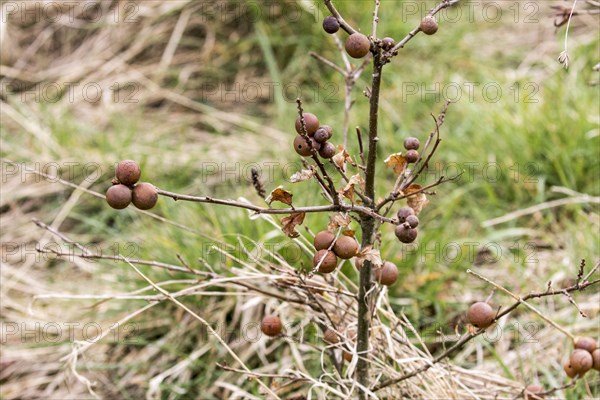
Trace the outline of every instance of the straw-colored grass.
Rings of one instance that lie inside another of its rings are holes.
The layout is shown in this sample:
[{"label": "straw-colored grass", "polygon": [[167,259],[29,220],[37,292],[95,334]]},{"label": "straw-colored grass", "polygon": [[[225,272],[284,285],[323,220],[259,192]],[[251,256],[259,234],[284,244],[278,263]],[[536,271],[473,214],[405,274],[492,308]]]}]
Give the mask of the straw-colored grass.
[{"label": "straw-colored grass", "polygon": [[[271,9],[270,17],[254,22],[247,16],[218,12],[235,1],[198,2],[190,1],[136,2],[100,2],[100,21],[84,20],[84,2],[64,11],[60,21],[6,14],[5,2],[0,20],[0,117],[2,157],[0,307],[3,336],[0,363],[0,396],[7,399],[168,398],[266,398],[266,390],[257,379],[283,398],[346,398],[357,394],[352,372],[356,358],[337,372],[328,355],[341,356],[341,349],[324,344],[319,326],[337,324],[342,335],[355,324],[355,267],[346,262],[334,278],[313,277],[319,291],[302,283],[296,271],[311,261],[311,233],[326,225],[326,216],[307,217],[301,238],[292,247],[274,218],[250,219],[247,212],[162,200],[151,213],[129,209],[120,213],[108,208],[102,198],[113,174],[111,166],[123,157],[140,161],[144,179],[178,192],[260,201],[247,178],[212,172],[212,167],[235,166],[238,175],[257,162],[270,191],[299,167],[289,145],[296,106],[281,95],[269,96],[266,90],[257,102],[224,101],[217,95],[206,96],[206,84],[285,82],[323,90],[324,82],[339,83],[339,78],[307,56],[310,49],[337,60],[333,42],[323,39],[313,5],[298,1],[305,17],[293,22],[283,6]],[[592,267],[599,257],[598,91],[588,84],[597,78],[591,67],[598,61],[597,16],[580,15],[570,32],[571,65],[568,74],[556,63],[565,30],[556,35],[544,2],[539,2],[539,24],[451,23],[433,38],[411,42],[412,49],[386,71],[382,104],[382,142],[388,150],[402,137],[431,129],[429,113],[439,108],[429,99],[401,96],[405,82],[492,80],[508,87],[516,81],[539,83],[538,104],[467,102],[452,105],[444,128],[440,162],[497,162],[504,168],[534,162],[536,182],[513,180],[509,174],[494,182],[483,179],[442,186],[421,219],[420,250],[413,254],[399,249],[391,231],[383,230],[382,256],[401,265],[401,283],[379,292],[372,342],[373,382],[398,377],[422,366],[467,330],[462,316],[468,303],[488,297],[492,287],[465,274],[469,267],[517,293],[545,290],[548,280],[557,288],[573,285],[581,257]],[[541,381],[548,390],[569,384],[561,369],[571,347],[566,337],[523,307],[498,323],[504,333],[497,341],[477,337],[458,352],[419,375],[377,393],[382,398],[515,399],[527,384]],[[594,288],[573,295],[585,319],[564,295],[534,300],[535,307],[574,334],[599,336],[600,295]],[[196,317],[143,279],[124,261],[37,253],[36,247],[81,255],[82,250],[58,237],[56,231],[102,256],[122,255],[149,263],[132,262],[145,276],[194,313]],[[244,340],[243,335],[268,311],[281,315],[291,338]],[[447,260],[425,251],[438,243],[455,243],[465,248],[476,242],[476,259]],[[560,398],[592,398],[599,393],[597,374],[590,374],[571,387],[552,394]],[[395,2],[382,2],[382,26],[400,38],[416,21],[398,21]],[[75,81],[78,88],[100,85],[106,91],[96,102],[84,97],[80,88],[50,103],[52,84],[64,88]],[[340,8],[362,26],[369,27],[371,2],[340,2]],[[342,100],[325,104],[307,96],[305,105],[329,116],[332,125],[341,123]],[[295,204],[311,204],[316,192],[303,182],[293,189]],[[359,92],[369,82],[367,72],[358,83],[355,124],[364,124],[365,104]],[[487,227],[483,222],[532,206],[533,212]],[[255,259],[246,252],[256,250],[255,243],[273,245],[277,252]],[[485,258],[484,243],[496,244],[503,254],[493,261]],[[586,200],[548,209],[542,206],[558,198]],[[505,307],[513,303],[507,296],[494,292],[491,303]],[[377,178],[380,185],[389,184],[391,172],[381,169]],[[276,163],[273,178],[266,176],[268,162]],[[63,167],[57,180],[51,162]]]}]

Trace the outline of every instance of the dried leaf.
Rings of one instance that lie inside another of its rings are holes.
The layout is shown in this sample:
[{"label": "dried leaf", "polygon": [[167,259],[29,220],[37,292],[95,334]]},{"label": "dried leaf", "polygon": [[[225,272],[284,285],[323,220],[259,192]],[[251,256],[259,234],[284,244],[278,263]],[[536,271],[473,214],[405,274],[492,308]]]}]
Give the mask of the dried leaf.
[{"label": "dried leaf", "polygon": [[295,173],[290,177],[290,181],[291,183],[295,183],[305,181],[311,179],[315,174],[315,170],[312,168],[308,169],[304,169]]},{"label": "dried leaf", "polygon": [[396,174],[400,174],[405,170],[407,163],[407,162],[405,158],[402,154],[403,153],[396,153],[389,155],[384,161],[387,166],[393,168],[393,169]]},{"label": "dried leaf", "polygon": [[305,216],[305,212],[298,212],[294,213],[291,213],[289,216],[282,218],[281,222],[282,224],[282,230],[288,237],[292,238],[296,238],[300,236],[298,232],[295,229],[296,226],[302,224],[304,220]]},{"label": "dried leaf", "polygon": [[352,163],[352,159],[349,154],[346,150],[343,145],[339,145],[338,148],[338,153],[336,154],[332,157],[332,161],[343,171],[345,171],[345,163],[348,162]]},{"label": "dried leaf", "polygon": [[417,184],[412,184],[403,192],[407,196],[407,205],[412,208],[415,212],[415,214],[419,214],[422,210],[429,202],[426,195],[422,192],[412,195],[410,194],[419,191],[422,187]]},{"label": "dried leaf", "polygon": [[379,250],[375,249],[370,245],[364,247],[357,256],[357,264],[362,265],[365,260],[370,260],[372,267],[377,268],[383,265],[380,254]]},{"label": "dried leaf", "polygon": [[330,217],[330,221],[328,225],[329,230],[333,231],[341,227],[346,227],[350,225],[351,221],[352,221],[350,216],[346,214],[339,213],[335,213]]},{"label": "dried leaf", "polygon": [[404,191],[405,196],[406,195],[409,195],[422,189],[422,186],[418,184],[411,184],[411,185],[407,187]]},{"label": "dried leaf", "polygon": [[292,198],[293,194],[285,190],[280,186],[279,186],[271,192],[271,194],[267,197],[266,201],[270,206],[273,201],[277,201],[281,202],[290,206],[292,206]]},{"label": "dried leaf", "polygon": [[354,194],[355,188],[354,190],[354,185],[348,185],[342,189],[341,192],[342,195],[350,200],[353,205],[354,203]]},{"label": "dried leaf", "polygon": [[355,236],[355,231],[353,230],[346,230],[342,233],[344,236],[348,236],[354,238]]},{"label": "dried leaf", "polygon": [[340,190],[340,192],[343,196],[347,198],[353,203],[354,203],[354,199],[355,185],[358,184],[362,188],[360,189],[364,189],[364,181],[361,175],[357,174],[349,178],[349,182],[347,184],[344,188]]}]

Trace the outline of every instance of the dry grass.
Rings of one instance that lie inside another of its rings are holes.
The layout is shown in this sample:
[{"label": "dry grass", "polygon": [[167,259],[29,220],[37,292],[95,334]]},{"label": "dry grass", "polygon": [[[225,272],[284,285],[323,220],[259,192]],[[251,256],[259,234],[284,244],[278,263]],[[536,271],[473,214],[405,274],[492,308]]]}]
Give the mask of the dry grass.
[{"label": "dry grass", "polygon": [[[357,392],[351,374],[354,363],[348,363],[340,372],[331,367],[329,353],[340,356],[340,349],[325,346],[316,325],[336,324],[342,334],[355,323],[356,299],[339,291],[354,292],[354,282],[341,272],[336,280],[313,277],[320,289],[309,288],[296,273],[297,266],[275,253],[257,261],[248,256],[243,246],[231,248],[233,239],[223,240],[210,223],[183,212],[178,219],[161,208],[156,220],[131,221],[137,241],[149,225],[159,226],[164,247],[155,258],[185,269],[175,258],[176,244],[197,245],[208,236],[228,256],[220,262],[210,259],[207,265],[189,262],[202,273],[168,272],[147,265],[143,270],[147,276],[212,324],[237,333],[237,337],[218,331],[231,349],[257,376],[215,367],[217,363],[242,370],[200,321],[141,281],[127,263],[111,261],[97,262],[79,257],[58,261],[34,252],[36,243],[64,242],[30,222],[36,217],[78,242],[111,246],[116,229],[105,229],[113,221],[94,204],[109,175],[107,171],[88,182],[80,169],[73,180],[79,189],[31,174],[3,176],[0,205],[2,226],[1,311],[4,334],[16,324],[30,327],[79,322],[73,333],[75,340],[48,340],[34,327],[29,341],[11,334],[3,344],[0,365],[0,395],[4,398],[59,399],[114,398],[265,398],[254,379],[260,379],[283,398],[306,394],[311,387],[316,398],[345,398]],[[94,23],[81,21],[82,4],[72,10],[78,22],[21,21],[1,18],[1,84],[30,86],[37,83],[58,82],[99,83],[103,88],[135,82],[137,103],[111,102],[109,97],[93,102],[64,97],[52,105],[20,101],[19,95],[2,95],[2,158],[20,162],[91,160],[101,165],[110,165],[122,154],[146,160],[145,171],[157,171],[176,178],[181,167],[195,169],[203,160],[234,159],[241,162],[255,161],[257,153],[280,159],[276,152],[287,144],[287,134],[253,116],[265,110],[229,103],[214,107],[202,101],[201,83],[219,80],[269,79],[256,44],[242,40],[254,27],[233,21],[206,21],[194,1],[141,2],[134,23],[109,24],[107,20]],[[439,363],[424,373],[378,394],[385,398],[509,399],[516,397],[533,376],[544,376],[555,388],[564,385],[559,372],[568,347],[566,339],[553,328],[541,325],[535,342],[523,342],[508,334],[493,344],[476,339],[446,362]],[[441,345],[424,336],[397,310],[406,305],[416,306],[409,298],[388,299],[381,291],[373,331],[373,370],[378,379],[400,376],[426,363]],[[535,305],[577,334],[599,335],[599,293],[591,291],[576,299],[590,318],[581,320],[565,298],[546,298]],[[285,333],[295,338],[303,332],[306,340],[239,340],[239,332],[260,319],[266,311],[278,312],[291,327]],[[564,261],[573,271],[555,271],[556,260],[568,256],[559,252],[540,253],[536,268],[526,272],[526,279],[549,276],[558,288],[573,281],[577,260]],[[456,301],[469,302],[492,289],[473,282],[473,291],[466,291],[462,282],[452,282],[447,290]],[[506,271],[519,275],[506,259],[497,264],[484,265],[478,270],[495,280],[510,285]],[[95,342],[83,341],[91,334],[80,329],[87,323],[98,324],[106,336]],[[125,327],[130,321],[136,329],[129,342],[109,328],[116,323]],[[102,2],[105,16],[117,7],[125,14],[127,2]],[[515,314],[515,321],[531,322],[535,317],[524,311]],[[277,223],[269,218],[259,223],[273,227],[269,234],[278,235]],[[75,134],[64,121],[83,121]],[[312,253],[306,238],[297,242],[304,253]],[[587,392],[597,391],[597,380],[589,378]],[[507,305],[508,300],[495,293],[493,301]],[[597,213],[589,216],[591,226],[599,226]],[[523,41],[520,35],[506,37],[507,43]],[[260,292],[266,292],[294,300],[285,302]],[[28,253],[11,254],[14,243]],[[266,138],[272,145],[266,150],[260,141]],[[542,41],[540,49],[554,46]],[[181,186],[192,187],[198,182],[187,182]],[[120,141],[131,145],[121,150]],[[231,134],[242,131],[243,139]],[[214,8],[228,2],[213,2]]]}]

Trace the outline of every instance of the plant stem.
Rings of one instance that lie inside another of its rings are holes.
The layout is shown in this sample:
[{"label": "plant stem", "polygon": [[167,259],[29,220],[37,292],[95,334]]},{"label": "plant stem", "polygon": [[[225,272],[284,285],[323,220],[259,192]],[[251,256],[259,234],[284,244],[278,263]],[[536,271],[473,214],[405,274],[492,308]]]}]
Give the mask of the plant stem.
[{"label": "plant stem", "polygon": [[[356,373],[358,383],[364,388],[370,388],[368,353],[369,343],[369,332],[371,317],[368,296],[372,288],[372,266],[370,260],[365,260],[360,272],[358,307],[357,352],[359,356]],[[377,156],[379,95],[380,91],[382,67],[379,52],[375,52],[373,59],[373,72],[370,99],[369,128],[368,155],[365,176],[365,195],[370,202],[364,206],[374,209],[375,190],[374,183]],[[375,218],[366,215],[361,219],[362,241],[362,248],[373,245],[375,236]],[[362,389],[359,393],[359,400],[365,400],[367,395]]]},{"label": "plant stem", "polygon": [[396,225],[399,223],[396,220],[384,217],[374,211],[372,206],[366,206],[342,204],[336,204],[320,206],[312,206],[280,209],[261,207],[251,203],[203,196],[193,196],[171,192],[157,188],[158,195],[169,197],[177,201],[187,201],[192,202],[216,204],[250,210],[257,214],[285,215],[302,212],[306,213],[329,212],[333,211],[342,212],[355,212],[359,214],[373,218],[380,221]]}]

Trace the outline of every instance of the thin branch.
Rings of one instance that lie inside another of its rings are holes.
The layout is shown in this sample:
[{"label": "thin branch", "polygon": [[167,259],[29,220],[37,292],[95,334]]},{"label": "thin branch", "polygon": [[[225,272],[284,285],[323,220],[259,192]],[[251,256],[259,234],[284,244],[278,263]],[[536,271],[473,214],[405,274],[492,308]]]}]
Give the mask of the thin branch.
[{"label": "thin branch", "polygon": [[[484,328],[477,331],[464,334],[456,343],[421,367],[409,373],[397,378],[388,379],[375,386],[372,390],[375,392],[387,387],[394,385],[426,371],[464,346],[465,344],[486,331]],[[568,293],[578,291],[583,291],[588,287],[599,283],[600,279],[583,283],[579,286],[575,285],[565,288],[559,291],[552,291],[536,292],[530,293],[522,298],[507,308],[497,314],[493,322],[496,322],[513,311],[529,299],[540,298],[560,294],[564,292]]]},{"label": "thin branch", "polygon": [[[74,252],[64,252],[51,248],[36,248],[36,251],[42,254],[51,254],[60,257],[75,257],[83,259],[122,261],[120,257],[107,255],[83,253],[79,254],[75,254]],[[138,259],[130,259],[130,262],[139,265],[145,265],[172,271],[179,272],[192,273],[196,275],[201,275],[205,276],[210,274],[205,272],[193,270],[175,265],[154,261]],[[52,228],[45,224],[42,224],[45,226],[38,225],[51,232]],[[60,237],[57,232],[52,232],[54,234]]]},{"label": "thin branch", "polygon": [[373,40],[376,40],[377,36],[377,26],[379,21],[379,17],[378,17],[380,5],[380,0],[375,0],[375,5],[373,13],[373,19],[372,36]]},{"label": "thin branch", "polygon": [[375,218],[382,222],[397,224],[393,219],[387,218],[380,215],[371,209],[360,205],[349,205],[343,204],[320,206],[313,206],[278,209],[262,207],[249,203],[232,200],[218,199],[209,197],[185,195],[167,191],[157,188],[158,194],[163,196],[172,198],[177,201],[179,200],[186,201],[204,203],[217,204],[246,209],[254,212],[257,214],[270,214],[285,215],[299,212],[312,213],[338,211],[347,212],[354,212]]},{"label": "thin branch", "polygon": [[359,126],[356,127],[357,138],[359,146],[359,154],[363,168],[366,168],[365,165],[364,148],[363,150],[362,134]]},{"label": "thin branch", "polygon": [[[409,186],[416,181],[425,168],[427,168],[430,161],[438,147],[441,141],[439,128],[444,124],[446,113],[451,102],[450,101],[446,101],[437,119],[432,115],[435,123],[435,130],[434,130],[436,139],[431,150],[427,155],[424,162],[421,163],[423,155],[422,153],[415,164],[416,174],[413,170],[409,176],[410,179],[406,180],[401,186],[401,190]],[[425,146],[423,152],[425,152],[428,146]],[[430,137],[433,137],[433,131],[430,135]],[[429,139],[427,145],[429,145],[430,141]]]},{"label": "thin branch", "polygon": [[[418,26],[408,33],[406,37],[396,44],[393,48],[383,54],[383,62],[389,62],[389,59],[391,59],[399,49],[403,48],[409,41],[421,31],[420,26]],[[426,14],[429,16],[433,16],[443,9],[444,9],[459,2],[459,0],[444,0]]]},{"label": "thin branch", "polygon": [[325,5],[333,16],[337,19],[339,23],[341,28],[345,30],[348,34],[352,34],[357,32],[354,28],[349,25],[342,17],[338,11],[333,4],[331,0],[324,0]]},{"label": "thin branch", "polygon": [[[406,175],[400,174],[391,193],[377,205],[375,209],[379,212],[384,205],[391,202],[414,195],[436,186],[442,183],[456,179],[462,174],[446,179],[442,177],[435,182],[407,195],[398,196],[400,193],[416,180],[427,166],[430,160],[441,142],[439,129],[444,122],[445,118],[450,102],[448,100],[444,105],[438,117],[433,117],[435,124],[435,128],[429,135],[423,148],[423,152],[419,157],[414,166],[410,174]],[[432,142],[434,137],[436,138],[432,149],[427,153],[427,151]],[[423,154],[427,154],[425,162],[421,163]],[[391,205],[384,214],[386,215]]]},{"label": "thin branch", "polygon": [[[246,372],[252,374],[252,372],[241,359],[218,333],[212,328],[211,324],[204,319],[188,307],[182,303],[169,292],[157,285],[148,277],[125,257],[121,256],[122,260],[131,266],[137,274],[150,284],[156,290],[165,296],[170,300],[204,325],[210,334],[214,336],[217,340],[227,351],[241,366]],[[257,383],[272,396],[277,399],[281,399],[275,392],[260,379],[256,379]]]},{"label": "thin branch", "polygon": [[584,282],[588,280],[589,280],[590,277],[599,269],[600,265],[600,259],[591,270],[586,275],[583,279]]},{"label": "thin branch", "polygon": [[328,66],[341,74],[345,77],[348,74],[344,70],[333,62],[310,50],[309,55],[311,56],[317,60]]},{"label": "thin branch", "polygon": [[324,165],[322,163],[319,158],[318,152],[313,145],[313,141],[314,139],[309,136],[306,127],[304,117],[304,112],[302,106],[302,102],[300,98],[297,98],[296,100],[299,117],[300,117],[302,134],[301,134],[310,147],[313,159],[317,165],[323,176],[326,179],[330,193],[332,197],[334,205],[338,205],[340,201],[334,182],[325,169]]},{"label": "thin branch", "polygon": [[[512,297],[518,302],[522,304],[528,308],[555,328],[570,338],[575,343],[575,336],[569,332],[564,328],[549,318],[544,315],[538,310],[533,306],[528,303],[521,297],[500,285],[489,279],[469,269],[468,268],[467,273],[476,277],[481,280],[485,281],[493,286],[497,289]],[[568,293],[563,290],[562,293]]]}]

